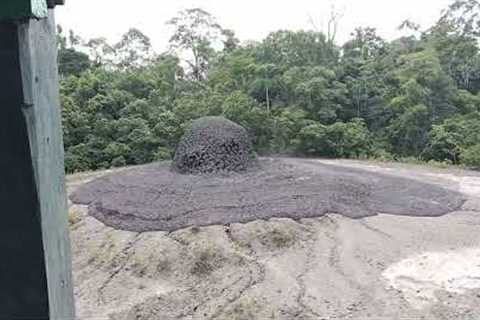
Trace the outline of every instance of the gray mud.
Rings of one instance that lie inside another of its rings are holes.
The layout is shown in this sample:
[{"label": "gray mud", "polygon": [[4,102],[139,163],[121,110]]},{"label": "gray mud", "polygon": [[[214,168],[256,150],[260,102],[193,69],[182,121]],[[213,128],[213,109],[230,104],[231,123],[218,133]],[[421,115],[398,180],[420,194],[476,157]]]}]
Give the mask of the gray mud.
[{"label": "gray mud", "polygon": [[183,174],[197,174],[229,172],[243,172],[253,165],[255,156],[250,138],[246,129],[237,124],[222,117],[204,117],[193,121],[178,145],[173,162],[173,168]]},{"label": "gray mud", "polygon": [[80,187],[70,197],[75,204],[89,205],[89,214],[111,227],[116,229],[139,232],[152,231],[173,231],[192,226],[222,225],[274,218],[289,218],[296,219],[319,217],[329,213],[336,213],[354,219],[383,214],[428,217],[441,216],[460,209],[466,198],[459,193],[434,185],[400,177],[357,169],[317,163],[313,166],[307,160],[261,159],[259,168],[241,174],[217,175],[182,175],[170,170],[170,163],[158,163],[132,169],[100,178]]}]

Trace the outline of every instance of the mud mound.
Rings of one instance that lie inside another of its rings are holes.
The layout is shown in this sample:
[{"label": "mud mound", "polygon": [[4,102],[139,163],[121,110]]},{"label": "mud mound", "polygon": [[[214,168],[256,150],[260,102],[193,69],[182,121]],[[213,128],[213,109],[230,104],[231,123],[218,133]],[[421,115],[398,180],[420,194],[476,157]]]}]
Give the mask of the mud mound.
[{"label": "mud mound", "polygon": [[174,169],[183,174],[213,173],[220,172],[237,172],[246,170],[251,163],[254,155],[251,142],[247,131],[242,127],[222,117],[205,117],[194,121],[181,140],[177,148],[173,164]]},{"label": "mud mound", "polygon": [[219,225],[273,218],[290,218],[295,219],[319,217],[329,213],[336,213],[353,218],[362,218],[380,213],[398,215],[421,216],[440,216],[459,209],[465,201],[461,194],[434,185],[378,173],[317,163],[311,164],[306,160],[261,159],[262,170],[249,170],[243,174],[219,175],[182,175],[170,170],[170,163],[154,164],[133,169],[99,179],[84,185],[71,195],[71,199],[74,203],[88,205],[90,214],[113,228],[140,232],[145,231],[171,231],[193,226]]}]

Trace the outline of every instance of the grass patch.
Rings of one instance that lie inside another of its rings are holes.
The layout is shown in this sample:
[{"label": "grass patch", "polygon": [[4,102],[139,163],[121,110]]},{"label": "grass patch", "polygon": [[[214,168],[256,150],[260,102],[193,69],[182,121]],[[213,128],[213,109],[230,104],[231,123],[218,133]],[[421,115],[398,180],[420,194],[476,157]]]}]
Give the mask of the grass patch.
[{"label": "grass patch", "polygon": [[296,238],[294,234],[285,230],[281,230],[277,228],[269,231],[262,235],[261,240],[260,240],[263,245],[271,247],[275,249],[279,249],[291,247],[295,242]]},{"label": "grass patch", "polygon": [[68,215],[68,222],[70,227],[72,227],[78,224],[82,219],[82,215],[76,210],[70,209]]},{"label": "grass patch", "polygon": [[225,264],[226,258],[215,250],[210,248],[211,249],[206,249],[198,253],[194,259],[193,265],[190,271],[191,274],[195,276],[203,276],[211,274],[214,271],[221,268]]},{"label": "grass patch", "polygon": [[229,315],[229,319],[236,320],[250,320],[258,318],[258,314],[261,309],[258,303],[255,299],[249,298],[251,299],[245,299],[239,303],[235,305],[233,309],[230,313]]}]

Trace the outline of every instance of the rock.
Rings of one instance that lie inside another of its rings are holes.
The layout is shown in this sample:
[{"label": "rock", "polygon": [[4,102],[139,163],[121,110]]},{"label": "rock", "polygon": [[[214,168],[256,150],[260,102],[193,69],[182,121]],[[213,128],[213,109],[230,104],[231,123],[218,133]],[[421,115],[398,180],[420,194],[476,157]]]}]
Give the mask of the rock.
[{"label": "rock", "polygon": [[173,163],[174,169],[180,173],[185,174],[195,174],[225,172],[236,172],[245,171],[252,163],[255,157],[252,145],[251,140],[246,129],[235,123],[222,117],[204,117],[194,121],[183,136],[177,148]]}]

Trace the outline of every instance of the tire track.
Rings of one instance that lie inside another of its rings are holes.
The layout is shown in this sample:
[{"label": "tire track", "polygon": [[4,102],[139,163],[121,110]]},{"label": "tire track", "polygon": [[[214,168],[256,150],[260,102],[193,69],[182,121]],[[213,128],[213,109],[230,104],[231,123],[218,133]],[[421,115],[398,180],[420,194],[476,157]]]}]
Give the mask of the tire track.
[{"label": "tire track", "polygon": [[[375,303],[375,299],[371,296],[372,288],[369,287],[355,280],[355,276],[349,275],[342,265],[345,261],[341,256],[353,256],[349,253],[343,254],[346,250],[344,240],[337,235],[340,231],[341,227],[337,220],[331,217],[327,216],[323,219],[328,219],[328,225],[333,230],[326,230],[325,235],[332,243],[328,257],[328,266],[344,280],[348,285],[348,287],[353,289],[359,293],[356,295],[352,295],[352,303],[346,306],[345,307],[346,311],[335,316],[342,317],[352,317],[355,313],[363,311],[366,305],[372,305]],[[367,265],[369,264],[359,258],[358,258],[352,263],[362,265]],[[365,269],[359,267],[359,271]]]}]

